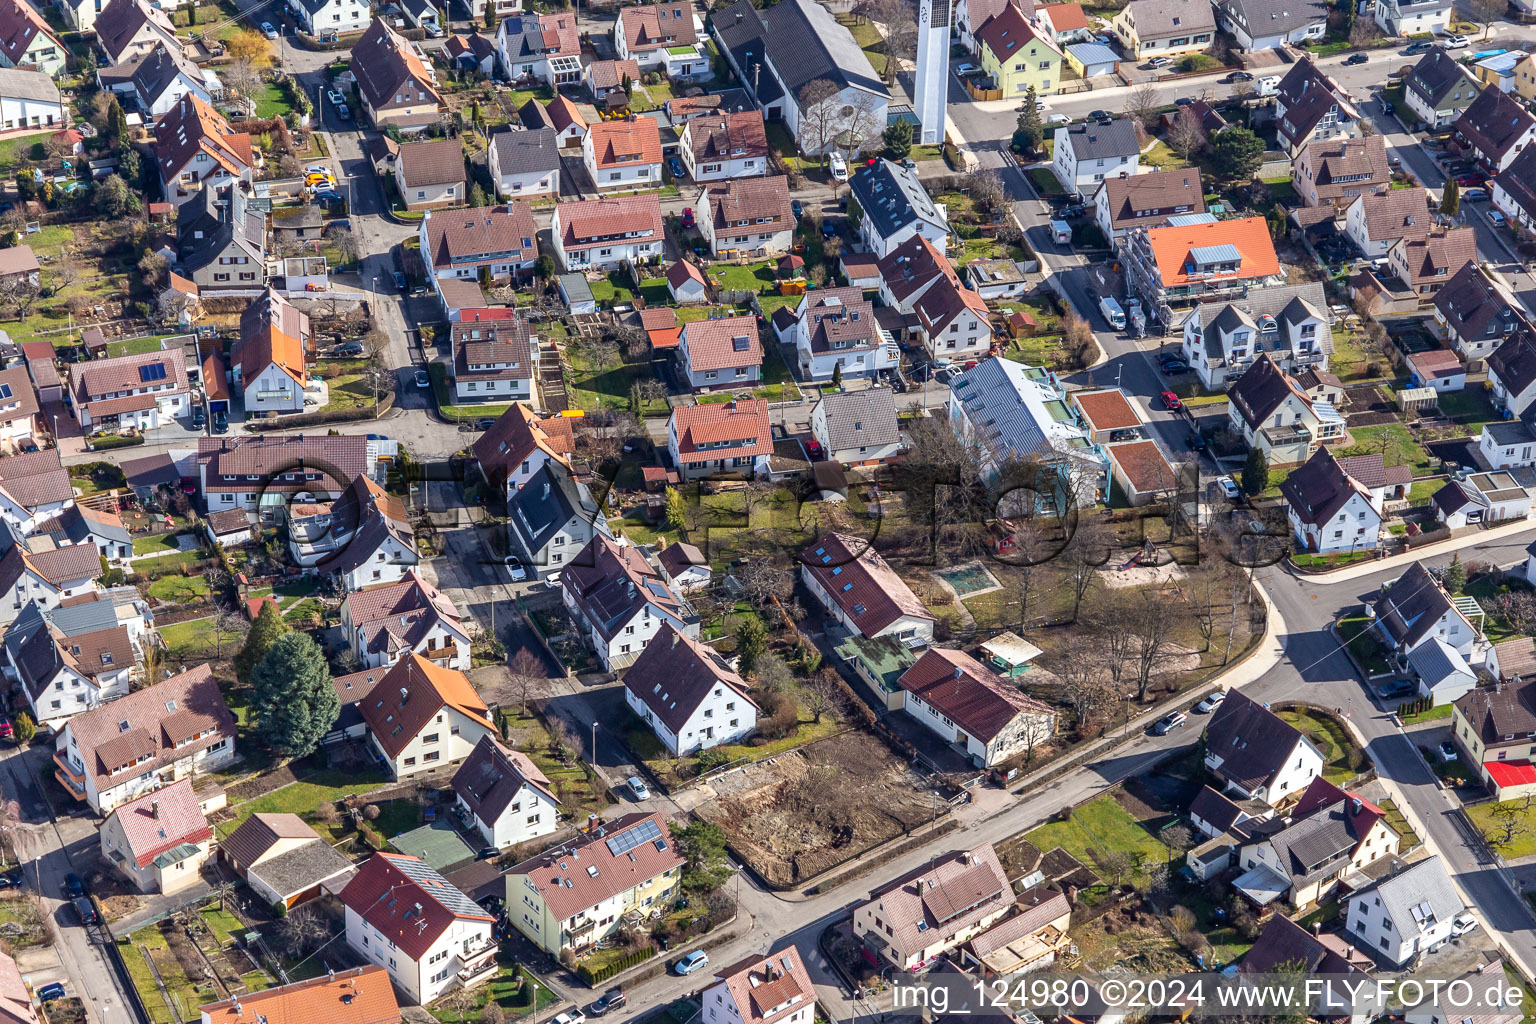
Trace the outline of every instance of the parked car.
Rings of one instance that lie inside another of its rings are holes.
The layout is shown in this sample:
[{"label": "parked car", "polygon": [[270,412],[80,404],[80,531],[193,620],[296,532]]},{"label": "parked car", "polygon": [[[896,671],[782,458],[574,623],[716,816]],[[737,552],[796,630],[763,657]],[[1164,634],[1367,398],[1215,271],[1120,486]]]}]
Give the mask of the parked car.
[{"label": "parked car", "polygon": [[476,855],[476,860],[492,860],[500,856],[501,851],[496,846],[487,846],[480,849]]},{"label": "parked car", "polygon": [[1447,763],[1455,762],[1459,760],[1459,754],[1454,744],[1450,741],[1446,741],[1441,743],[1437,749],[1437,754],[1440,760]]},{"label": "parked car", "polygon": [[828,166],[831,176],[835,181],[846,182],[849,176],[849,172],[847,164],[843,157],[837,153],[830,154]]},{"label": "parked car", "polygon": [[338,347],[337,351],[337,355],[344,356],[355,356],[363,354],[363,345],[359,342],[347,342]]},{"label": "parked car", "polygon": [[686,976],[704,968],[710,962],[707,954],[700,950],[696,950],[689,953],[676,963],[675,970],[678,975]]},{"label": "parked car", "polygon": [[1494,210],[1490,210],[1487,214],[1490,224],[1497,228],[1506,226],[1506,219],[1500,211]]},{"label": "parked car", "polygon": [[587,1016],[578,1009],[573,1009],[571,1011],[559,1014],[552,1019],[551,1024],[584,1024]]},{"label": "parked car", "polygon": [[1165,408],[1171,411],[1178,411],[1182,409],[1183,405],[1181,400],[1177,395],[1170,391],[1165,391],[1160,394],[1160,399]]},{"label": "parked car", "polygon": [[681,221],[683,229],[692,229],[695,225],[695,217],[692,208],[684,208],[681,214]]},{"label": "parked car", "polygon": [[1055,125],[1066,124],[1070,124],[1072,120],[1071,116],[1059,113],[1055,113],[1049,115],[1046,119],[1047,123]]},{"label": "parked car", "polygon": [[81,921],[82,925],[91,925],[99,922],[99,917],[95,907],[90,898],[85,896],[73,898],[72,902]]},{"label": "parked car", "polygon": [[1142,67],[1149,70],[1159,70],[1172,64],[1172,60],[1167,57],[1155,57],[1144,64]]},{"label": "parked car", "polygon": [[1138,439],[1141,433],[1135,428],[1124,428],[1111,431],[1110,436],[1111,443]]},{"label": "parked car", "polygon": [[977,65],[968,62],[957,65],[954,70],[957,76],[964,77],[975,74],[981,71],[981,68]]},{"label": "parked car", "polygon": [[1468,47],[1470,43],[1469,39],[1463,35],[1456,34],[1448,37],[1442,41],[1441,45],[1446,49],[1459,49]]},{"label": "parked car", "polygon": [[597,1017],[624,1006],[627,1002],[627,997],[620,987],[615,987],[608,990],[597,1000],[587,1008],[588,1015]]},{"label": "parked car", "polygon": [[1161,363],[1161,368],[1164,373],[1170,376],[1175,376],[1184,374],[1190,372],[1190,366],[1181,360],[1169,360]]},{"label": "parked car", "polygon": [[315,193],[311,199],[312,204],[319,205],[327,205],[340,203],[344,200],[340,193],[330,189],[326,189]]},{"label": "parked car", "polygon": [[63,984],[58,982],[54,982],[45,985],[37,990],[37,995],[40,1002],[47,1002],[64,998],[66,993]]},{"label": "parked car", "polygon": [[829,239],[833,237],[837,234],[837,228],[836,224],[832,219],[828,218],[823,220],[822,227],[822,233],[825,239]]},{"label": "parked car", "polygon": [[1225,691],[1219,690],[1207,696],[1194,707],[1195,712],[1203,714],[1207,714],[1213,712],[1223,701],[1225,697]]},{"label": "parked car", "polygon": [[1187,106],[1193,103],[1194,99],[1190,97],[1177,97],[1174,102],[1177,107]]},{"label": "parked car", "polygon": [[504,563],[508,568],[513,581],[524,581],[527,577],[527,569],[517,556],[511,556],[506,559]]},{"label": "parked car", "polygon": [[1343,63],[1347,66],[1352,66],[1362,64],[1368,62],[1368,55],[1362,52],[1356,52],[1348,57]]},{"label": "parked car", "polygon": [[682,163],[679,158],[674,156],[668,159],[668,168],[671,175],[674,179],[680,179],[684,177],[684,168]]},{"label": "parked car", "polygon": [[1150,730],[1153,735],[1162,736],[1186,724],[1188,716],[1181,712],[1174,712],[1157,721]]},{"label": "parked car", "polygon": [[1254,80],[1254,76],[1250,73],[1243,71],[1235,71],[1227,75],[1224,81],[1229,83],[1246,82],[1250,82]]},{"label": "parked car", "polygon": [[1420,40],[1410,44],[1408,47],[1401,51],[1401,55],[1410,56],[1420,54],[1426,52],[1432,48],[1432,42],[1427,40]]},{"label": "parked car", "polygon": [[194,404],[192,408],[192,424],[194,429],[201,431],[206,423],[206,412],[203,404]]},{"label": "parked car", "polygon": [[1207,441],[1197,430],[1189,434],[1187,440],[1187,444],[1192,451],[1199,452],[1204,452],[1207,448]]},{"label": "parked car", "polygon": [[86,890],[82,879],[76,874],[71,872],[66,874],[64,881],[64,889],[67,896],[72,899],[85,896]]},{"label": "parked car", "polygon": [[14,728],[9,718],[4,717],[0,717],[0,739],[14,739]]},{"label": "parked car", "polygon": [[367,440],[379,441],[384,440],[389,440],[388,435],[376,434],[371,433],[365,436]]},{"label": "parked car", "polygon": [[219,434],[225,433],[228,428],[228,421],[226,412],[219,410],[213,413],[212,420],[212,429],[214,433]]},{"label": "parked car", "polygon": [[419,369],[414,372],[414,382],[416,387],[421,388],[425,388],[430,387],[430,379],[428,371]]},{"label": "parked car", "polygon": [[1224,498],[1230,501],[1238,501],[1242,496],[1241,489],[1230,475],[1218,476],[1216,482],[1222,493]]},{"label": "parked car", "polygon": [[277,39],[279,34],[274,26],[269,22],[263,22],[261,26],[261,30],[264,36],[268,39]]},{"label": "parked car", "polygon": [[1459,937],[1471,931],[1477,927],[1477,919],[1470,913],[1464,912],[1453,919],[1451,933],[1453,937]]},{"label": "parked car", "polygon": [[1414,682],[1407,680],[1396,680],[1381,687],[1378,692],[1382,700],[1391,700],[1406,697],[1417,693],[1417,686]]},{"label": "parked car", "polygon": [[1487,202],[1491,197],[1488,189],[1477,187],[1469,188],[1462,192],[1461,199],[1466,202]]},{"label": "parked car", "polygon": [[1090,112],[1089,119],[1095,121],[1112,121],[1113,117],[1108,111],[1101,109],[1097,109]]},{"label": "parked car", "polygon": [[794,199],[791,204],[792,212],[795,219],[798,220],[802,218],[804,210],[802,201],[798,199]]},{"label": "parked car", "polygon": [[[1381,111],[1384,115],[1390,115],[1394,113],[1395,107],[1392,103],[1382,98],[1379,103]],[[1389,159],[1389,166],[1392,165],[1390,157]],[[1400,160],[1397,164],[1400,165]]]},{"label": "parked car", "polygon": [[809,460],[814,461],[818,461],[826,456],[821,443],[813,439],[806,439],[802,445]]},{"label": "parked car", "polygon": [[1463,188],[1484,186],[1488,180],[1485,174],[1473,172],[1457,175],[1455,179],[1457,185]]},{"label": "parked car", "polygon": [[318,171],[312,170],[306,174],[305,183],[306,187],[314,188],[320,186],[334,186],[334,178],[328,169],[322,169]]},{"label": "parked car", "polygon": [[632,776],[627,779],[627,785],[637,800],[646,800],[650,798],[651,794],[643,780],[636,776]]}]

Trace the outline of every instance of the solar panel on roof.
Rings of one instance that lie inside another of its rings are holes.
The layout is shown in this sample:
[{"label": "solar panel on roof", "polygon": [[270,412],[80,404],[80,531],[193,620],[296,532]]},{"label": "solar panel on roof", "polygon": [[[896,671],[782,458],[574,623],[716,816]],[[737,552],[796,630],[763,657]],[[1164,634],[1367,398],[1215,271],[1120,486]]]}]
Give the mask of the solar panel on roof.
[{"label": "solar panel on roof", "polygon": [[612,856],[619,856],[646,842],[661,839],[661,833],[654,819],[648,819],[633,828],[605,841]]},{"label": "solar panel on roof", "polygon": [[163,363],[157,363],[141,365],[139,371],[142,382],[150,382],[167,378],[166,369]]},{"label": "solar panel on roof", "polygon": [[13,397],[13,393],[9,384],[0,383],[0,399],[9,399]]}]

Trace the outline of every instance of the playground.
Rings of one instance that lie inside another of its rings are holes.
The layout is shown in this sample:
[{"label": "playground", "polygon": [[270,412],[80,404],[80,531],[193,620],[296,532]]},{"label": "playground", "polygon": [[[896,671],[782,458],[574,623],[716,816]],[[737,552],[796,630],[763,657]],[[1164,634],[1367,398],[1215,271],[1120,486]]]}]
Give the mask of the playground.
[{"label": "playground", "polygon": [[[1171,560],[1171,556],[1148,545],[1139,549],[1128,559],[1117,564],[1113,558],[1101,571],[1106,586],[1115,589],[1149,586],[1177,589],[1187,575],[1184,568]],[[1159,557],[1169,558],[1168,564],[1157,564]]]},{"label": "playground", "polygon": [[971,561],[946,570],[934,571],[933,575],[952,590],[961,600],[983,593],[998,589],[1002,586],[995,576],[979,561]]}]

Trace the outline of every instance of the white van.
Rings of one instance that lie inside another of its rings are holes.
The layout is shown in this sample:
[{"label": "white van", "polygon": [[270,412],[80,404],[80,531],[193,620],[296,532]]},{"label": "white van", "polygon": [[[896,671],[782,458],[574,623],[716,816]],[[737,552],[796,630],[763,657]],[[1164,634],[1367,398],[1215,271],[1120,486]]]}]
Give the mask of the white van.
[{"label": "white van", "polygon": [[829,166],[831,177],[838,182],[847,182],[849,175],[847,163],[841,155],[835,152],[830,155]]},{"label": "white van", "polygon": [[1099,299],[1099,308],[1112,327],[1118,330],[1123,330],[1126,325],[1126,317],[1124,311],[1116,299],[1112,297],[1106,296]]},{"label": "white van", "polygon": [[1279,76],[1265,76],[1257,79],[1255,83],[1257,95],[1262,96],[1275,95],[1278,91],[1281,79]]}]

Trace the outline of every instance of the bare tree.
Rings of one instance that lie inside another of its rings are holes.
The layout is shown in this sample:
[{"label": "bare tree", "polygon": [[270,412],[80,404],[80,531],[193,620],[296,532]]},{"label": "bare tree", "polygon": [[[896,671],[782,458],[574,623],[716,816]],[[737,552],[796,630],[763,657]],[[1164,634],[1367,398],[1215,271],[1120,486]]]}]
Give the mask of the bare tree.
[{"label": "bare tree", "polygon": [[962,187],[967,191],[974,209],[989,220],[996,220],[1002,217],[1008,210],[1009,203],[1007,194],[1000,174],[996,170],[981,169],[964,176]]},{"label": "bare tree", "polygon": [[38,299],[40,292],[39,286],[24,275],[17,275],[0,284],[0,296],[10,305],[14,307],[18,319],[24,319]]},{"label": "bare tree", "polygon": [[255,112],[255,97],[263,91],[263,84],[259,70],[250,59],[237,58],[220,68],[219,75],[227,95],[238,101],[243,101],[244,108],[249,112]]},{"label": "bare tree", "polygon": [[219,909],[224,911],[226,901],[232,899],[236,888],[233,883],[221,877],[218,881],[211,886],[209,893],[211,897],[217,900]]},{"label": "bare tree", "polygon": [[1108,658],[1105,646],[1091,635],[1080,645],[1074,645],[1069,653],[1052,664],[1051,671],[1064,683],[1062,696],[1076,717],[1080,729],[1090,724],[1117,702],[1118,697],[1109,672]]},{"label": "bare tree", "polygon": [[786,601],[793,589],[795,570],[788,557],[781,552],[776,551],[746,561],[734,574],[749,601],[759,608],[769,607],[774,596]]},{"label": "bare tree", "polygon": [[1086,595],[1098,582],[1098,569],[1108,561],[1110,547],[1108,531],[1095,521],[1079,521],[1078,530],[1065,551],[1068,573],[1068,580],[1073,600],[1072,617],[1074,621],[1079,617]]},{"label": "bare tree", "polygon": [[1492,22],[1504,14],[1508,8],[1507,0],[1467,0],[1466,7],[1472,15],[1476,21],[1483,23],[1485,39],[1491,27]]},{"label": "bare tree", "polygon": [[1495,804],[1490,810],[1489,815],[1491,819],[1490,828],[1484,836],[1495,849],[1503,850],[1511,846],[1518,840],[1531,832],[1529,813],[1532,802],[1532,796],[1526,796],[1523,801],[1509,801]]},{"label": "bare tree", "polygon": [[815,724],[820,724],[823,714],[834,713],[844,709],[846,704],[846,693],[834,668],[824,667],[815,674],[804,687],[802,699],[807,711],[811,713]]},{"label": "bare tree", "polygon": [[1094,858],[1099,866],[1110,879],[1112,887],[1118,888],[1126,874],[1130,872],[1134,866],[1131,855],[1126,851],[1119,849],[1107,849],[1095,852]]},{"label": "bare tree", "polygon": [[1123,111],[1126,117],[1130,118],[1143,128],[1149,130],[1154,127],[1158,111],[1162,105],[1156,85],[1150,82],[1145,82],[1131,89],[1127,95]]},{"label": "bare tree", "polygon": [[1184,604],[1152,589],[1131,592],[1130,597],[1121,604],[1121,613],[1129,622],[1134,635],[1130,650],[1137,687],[1137,701],[1145,701],[1152,673],[1158,663],[1169,654],[1174,643],[1173,634],[1178,620],[1185,612]]},{"label": "bare tree", "polygon": [[1207,137],[1199,117],[1189,105],[1181,107],[1168,134],[1168,143],[1187,164],[1192,155],[1204,147]]},{"label": "bare tree", "polygon": [[797,97],[800,112],[797,141],[803,153],[819,155],[824,165],[839,128],[839,118],[836,103],[839,92],[836,86],[828,79],[815,79],[802,86]]},{"label": "bare tree", "polygon": [[869,5],[869,16],[884,25],[885,35],[882,48],[888,59],[884,78],[887,85],[893,84],[903,62],[910,66],[916,59],[917,26],[914,14],[914,5],[906,0],[876,0]]},{"label": "bare tree", "polygon": [[519,699],[521,715],[527,716],[530,696],[534,687],[546,678],[545,668],[541,660],[524,646],[513,657],[509,665],[510,679]]},{"label": "bare tree", "polygon": [[1383,36],[1381,30],[1374,20],[1357,18],[1349,31],[1348,38],[1349,45],[1354,48],[1363,48],[1370,45]]},{"label": "bare tree", "polygon": [[845,110],[842,131],[835,137],[846,139],[842,146],[850,160],[873,140],[881,137],[887,124],[884,103],[872,93],[860,91]]},{"label": "bare tree", "polygon": [[168,290],[161,293],[158,297],[155,304],[155,315],[161,324],[179,321],[182,313],[195,307],[198,303],[197,297],[173,290]]},{"label": "bare tree", "polygon": [[212,617],[212,628],[216,643],[216,658],[222,659],[222,646],[227,641],[233,643],[243,639],[249,629],[249,622],[239,613],[221,609]]}]

